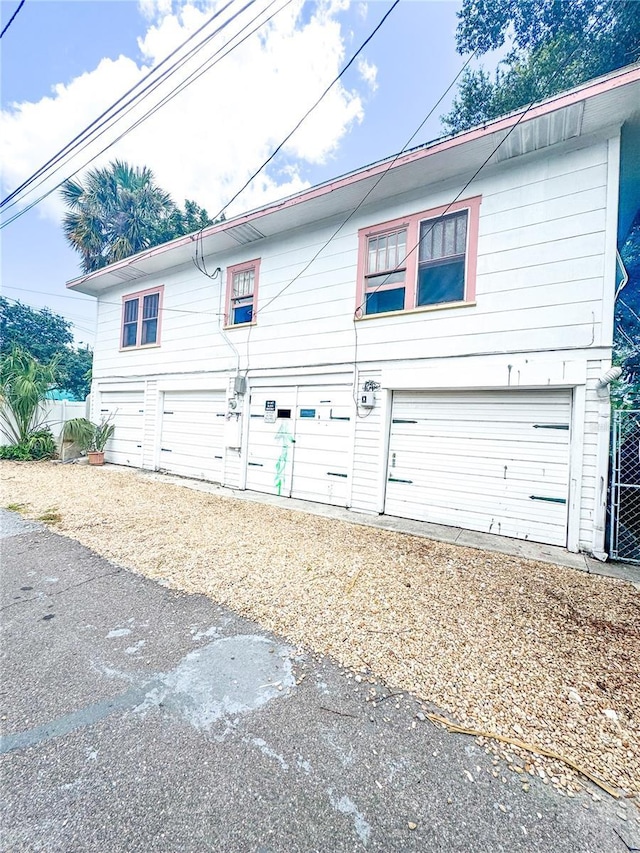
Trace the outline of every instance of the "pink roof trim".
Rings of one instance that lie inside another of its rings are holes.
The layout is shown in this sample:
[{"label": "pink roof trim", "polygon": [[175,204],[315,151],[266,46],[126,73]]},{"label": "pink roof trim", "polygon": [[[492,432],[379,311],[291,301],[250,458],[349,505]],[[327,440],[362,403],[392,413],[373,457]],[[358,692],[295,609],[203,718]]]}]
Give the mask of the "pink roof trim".
[{"label": "pink roof trim", "polygon": [[[476,128],[432,143],[397,158],[390,168],[392,170],[417,160],[454,148],[495,132],[508,128],[517,123],[526,112],[526,121],[558,110],[586,99],[640,80],[640,64],[628,70],[622,70],[598,81],[588,82],[568,92],[559,94],[530,109],[525,108]],[[266,213],[288,208],[327,194],[368,177],[375,176],[389,168],[389,162],[395,155],[337,179],[311,188],[291,197],[268,204],[263,207],[207,228],[202,233],[203,237],[258,219]],[[126,259],[67,283],[67,287],[98,276],[104,272],[117,269],[188,244],[193,241],[195,235],[189,235],[150,249],[144,253]]]}]

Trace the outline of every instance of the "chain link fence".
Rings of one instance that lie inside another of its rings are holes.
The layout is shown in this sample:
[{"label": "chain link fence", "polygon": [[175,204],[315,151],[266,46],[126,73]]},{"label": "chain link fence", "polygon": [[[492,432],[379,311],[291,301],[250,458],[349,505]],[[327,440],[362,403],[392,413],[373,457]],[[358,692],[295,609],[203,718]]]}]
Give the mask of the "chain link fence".
[{"label": "chain link fence", "polygon": [[613,416],[612,454],[610,500],[610,539],[609,552],[611,559],[640,564],[640,409],[614,411]]}]

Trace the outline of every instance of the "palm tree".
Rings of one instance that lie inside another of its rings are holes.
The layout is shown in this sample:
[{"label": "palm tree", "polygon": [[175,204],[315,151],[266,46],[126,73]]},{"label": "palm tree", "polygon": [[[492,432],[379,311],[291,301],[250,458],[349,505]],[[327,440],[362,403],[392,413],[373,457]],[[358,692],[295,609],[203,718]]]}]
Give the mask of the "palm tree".
[{"label": "palm tree", "polygon": [[89,170],[83,181],[69,179],[63,185],[61,191],[64,200],[70,211],[64,216],[63,227],[67,240],[81,255],[83,272],[90,272],[169,239],[167,228],[167,221],[181,219],[181,214],[169,194],[156,185],[152,171],[146,167],[131,167],[127,163],[116,160],[106,167]]}]

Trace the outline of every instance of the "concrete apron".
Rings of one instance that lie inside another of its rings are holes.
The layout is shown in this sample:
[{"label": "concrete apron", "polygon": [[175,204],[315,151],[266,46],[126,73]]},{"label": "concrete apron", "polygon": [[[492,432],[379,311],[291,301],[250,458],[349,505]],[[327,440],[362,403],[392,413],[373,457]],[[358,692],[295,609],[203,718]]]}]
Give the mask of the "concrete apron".
[{"label": "concrete apron", "polygon": [[[449,734],[426,721],[416,700],[294,647],[201,596],[181,594],[109,563],[76,542],[0,510],[4,524],[0,652],[4,695],[0,724],[3,784],[1,849],[9,851],[138,851],[146,853],[321,853],[356,851],[436,853],[474,850],[519,853],[612,853],[638,847],[640,838],[635,808],[593,789],[597,802],[585,793],[569,800],[535,778],[521,776],[495,764],[473,738]],[[367,701],[375,688],[378,702]]]}]

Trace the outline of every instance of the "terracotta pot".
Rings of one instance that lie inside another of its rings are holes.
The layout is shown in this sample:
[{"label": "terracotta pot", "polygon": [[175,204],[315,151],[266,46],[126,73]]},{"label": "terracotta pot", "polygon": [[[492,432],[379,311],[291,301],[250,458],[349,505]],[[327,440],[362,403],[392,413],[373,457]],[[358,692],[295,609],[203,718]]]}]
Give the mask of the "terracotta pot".
[{"label": "terracotta pot", "polygon": [[105,455],[103,451],[89,451],[87,454],[88,460],[90,465],[104,465],[104,455]]}]

